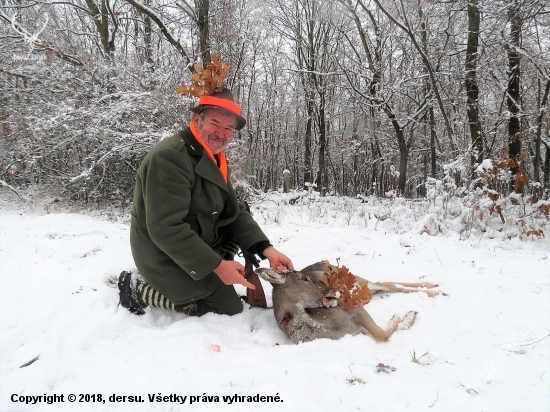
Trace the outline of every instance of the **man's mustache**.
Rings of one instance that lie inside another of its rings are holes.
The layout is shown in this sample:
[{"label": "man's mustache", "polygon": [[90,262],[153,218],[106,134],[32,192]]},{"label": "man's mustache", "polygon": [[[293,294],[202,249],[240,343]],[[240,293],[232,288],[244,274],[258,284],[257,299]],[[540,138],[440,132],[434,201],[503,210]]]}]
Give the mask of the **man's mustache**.
[{"label": "man's mustache", "polygon": [[208,137],[210,140],[214,140],[220,142],[225,142],[226,140],[227,139],[216,137],[218,136],[213,135],[209,135]]}]

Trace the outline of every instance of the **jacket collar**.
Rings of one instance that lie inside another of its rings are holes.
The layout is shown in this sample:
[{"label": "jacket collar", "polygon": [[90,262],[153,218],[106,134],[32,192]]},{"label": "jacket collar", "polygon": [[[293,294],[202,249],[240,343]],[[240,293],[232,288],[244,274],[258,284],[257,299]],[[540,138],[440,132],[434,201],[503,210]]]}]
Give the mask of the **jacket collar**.
[{"label": "jacket collar", "polygon": [[228,185],[222,175],[221,171],[202,146],[193,135],[189,127],[185,128],[187,129],[180,131],[180,136],[184,139],[188,153],[192,156],[200,158],[194,167],[194,170],[196,174],[215,184],[225,191],[229,191]]}]

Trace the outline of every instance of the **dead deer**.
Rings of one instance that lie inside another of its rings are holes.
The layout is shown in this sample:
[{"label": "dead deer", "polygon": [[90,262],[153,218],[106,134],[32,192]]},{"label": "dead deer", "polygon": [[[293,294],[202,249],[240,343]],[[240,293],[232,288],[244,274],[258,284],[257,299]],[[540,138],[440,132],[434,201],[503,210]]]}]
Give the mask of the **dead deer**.
[{"label": "dead deer", "polygon": [[[386,330],[379,327],[363,307],[355,307],[345,310],[337,305],[337,300],[340,296],[339,292],[329,287],[323,283],[323,275],[329,269],[337,268],[324,261],[309,266],[299,271],[291,271],[279,273],[272,269],[260,268],[255,271],[259,276],[273,285],[272,293],[274,314],[279,328],[288,335],[294,343],[305,342],[320,338],[338,339],[348,334],[353,335],[370,333],[378,341],[386,341],[397,329],[407,329],[414,324],[416,312],[410,311],[402,318],[395,315],[390,321]],[[374,283],[356,276],[357,282],[366,281],[371,292],[425,292],[430,296],[435,296],[439,294],[438,290],[434,289],[437,285],[429,283],[392,283],[388,282]]]}]

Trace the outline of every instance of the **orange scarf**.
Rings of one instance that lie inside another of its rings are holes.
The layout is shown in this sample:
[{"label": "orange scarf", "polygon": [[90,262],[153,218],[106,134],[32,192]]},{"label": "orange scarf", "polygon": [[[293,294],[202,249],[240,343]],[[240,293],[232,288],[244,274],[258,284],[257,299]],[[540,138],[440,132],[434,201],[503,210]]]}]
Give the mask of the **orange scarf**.
[{"label": "orange scarf", "polygon": [[190,129],[194,137],[209,155],[210,157],[218,167],[226,183],[228,182],[228,168],[227,161],[225,155],[223,151],[219,152],[216,156],[200,136],[196,127],[192,122],[190,125]]}]

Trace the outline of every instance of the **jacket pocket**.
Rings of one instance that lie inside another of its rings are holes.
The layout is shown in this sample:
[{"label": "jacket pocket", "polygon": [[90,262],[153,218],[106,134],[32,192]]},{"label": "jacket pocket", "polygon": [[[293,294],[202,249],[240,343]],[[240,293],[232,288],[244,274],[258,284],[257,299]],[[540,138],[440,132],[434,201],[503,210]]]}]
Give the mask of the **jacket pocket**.
[{"label": "jacket pocket", "polygon": [[210,245],[214,244],[215,236],[215,219],[214,215],[197,214],[197,219],[200,229],[199,237],[206,243]]}]

